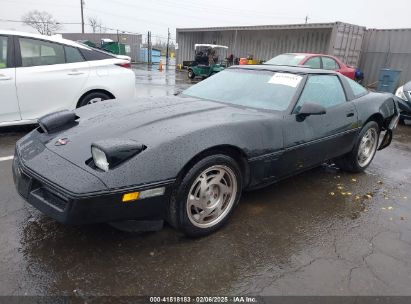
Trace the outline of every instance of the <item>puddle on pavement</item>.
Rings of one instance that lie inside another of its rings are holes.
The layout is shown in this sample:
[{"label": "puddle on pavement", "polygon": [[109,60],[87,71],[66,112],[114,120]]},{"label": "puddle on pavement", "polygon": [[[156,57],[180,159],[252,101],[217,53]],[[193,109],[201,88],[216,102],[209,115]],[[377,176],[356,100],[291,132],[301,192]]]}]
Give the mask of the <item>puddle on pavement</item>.
[{"label": "puddle on pavement", "polygon": [[[329,167],[322,167],[258,191],[245,193],[239,206],[228,225],[214,235],[201,239],[188,239],[168,227],[157,233],[139,235],[120,232],[104,224],[75,227],[64,226],[33,211],[35,215],[23,225],[21,248],[29,274],[37,278],[32,282],[40,282],[37,288],[46,289],[48,293],[57,294],[89,293],[94,294],[148,294],[154,292],[164,293],[178,291],[189,294],[197,294],[211,290],[223,292],[229,290],[239,282],[266,273],[272,276],[312,259],[323,242],[328,242],[329,230],[336,225],[353,225],[372,208],[372,200],[363,198],[368,193],[378,191],[377,178],[366,174],[355,176],[357,182],[352,182],[352,176]],[[338,184],[353,195],[336,194],[331,197],[330,192],[338,193]],[[360,200],[355,199],[356,195],[362,196]]]}]

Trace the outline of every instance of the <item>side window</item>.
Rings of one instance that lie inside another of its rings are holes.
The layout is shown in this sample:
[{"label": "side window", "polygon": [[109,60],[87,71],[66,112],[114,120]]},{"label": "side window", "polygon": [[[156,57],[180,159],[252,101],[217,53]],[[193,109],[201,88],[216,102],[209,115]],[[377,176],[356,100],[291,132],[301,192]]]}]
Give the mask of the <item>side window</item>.
[{"label": "side window", "polygon": [[62,45],[56,43],[52,43],[35,39],[25,38],[19,38],[19,42],[23,67],[41,66],[46,65],[60,64],[65,63],[65,59],[63,47]]},{"label": "side window", "polygon": [[93,49],[86,49],[80,48],[79,50],[87,61],[99,60],[108,59],[112,59],[116,57],[110,54]]},{"label": "side window", "polygon": [[8,37],[4,36],[0,36],[0,69],[5,68],[7,68],[7,57],[8,41]]},{"label": "side window", "polygon": [[84,59],[78,49],[74,47],[64,46],[66,58],[66,63],[70,63],[83,62],[84,60]]},{"label": "side window", "polygon": [[323,65],[323,69],[330,70],[338,70],[340,68],[337,62],[333,59],[329,57],[322,57]]},{"label": "side window", "polygon": [[303,65],[311,68],[320,69],[321,67],[321,61],[320,57],[313,57],[306,61],[307,62]]},{"label": "side window", "polygon": [[304,103],[310,102],[319,104],[327,108],[346,102],[346,97],[338,76],[332,75],[312,75],[308,78],[301,96],[294,110],[294,113],[298,113]]},{"label": "side window", "polygon": [[355,97],[358,97],[367,93],[369,91],[366,89],[358,83],[351,79],[347,77],[344,78],[347,80],[347,81],[352,90]]}]

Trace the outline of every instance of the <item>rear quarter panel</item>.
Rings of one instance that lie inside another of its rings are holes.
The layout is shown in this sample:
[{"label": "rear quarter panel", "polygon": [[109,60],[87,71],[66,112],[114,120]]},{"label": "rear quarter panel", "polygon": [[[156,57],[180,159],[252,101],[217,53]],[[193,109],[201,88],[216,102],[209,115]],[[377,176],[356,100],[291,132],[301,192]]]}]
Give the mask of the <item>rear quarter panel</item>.
[{"label": "rear quarter panel", "polygon": [[352,101],[355,105],[358,113],[358,123],[361,128],[369,119],[372,115],[378,114],[382,116],[385,126],[397,111],[396,108],[397,106],[394,100],[394,96],[389,93],[382,93],[370,92],[364,96],[363,96]]},{"label": "rear quarter panel", "polygon": [[82,91],[77,95],[76,104],[83,95],[92,90],[105,90],[111,93],[117,99],[131,99],[135,97],[135,74],[131,69],[118,66],[115,64],[124,63],[126,60],[118,59],[107,59],[103,60],[88,61],[90,68],[90,72],[89,77]]}]

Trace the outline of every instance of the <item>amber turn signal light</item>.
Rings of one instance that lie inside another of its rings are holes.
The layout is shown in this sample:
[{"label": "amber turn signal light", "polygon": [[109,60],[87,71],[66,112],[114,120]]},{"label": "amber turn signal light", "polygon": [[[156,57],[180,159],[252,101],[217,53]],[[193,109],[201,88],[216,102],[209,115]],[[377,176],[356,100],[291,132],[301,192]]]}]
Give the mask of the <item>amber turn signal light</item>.
[{"label": "amber turn signal light", "polygon": [[127,193],[123,195],[122,202],[129,202],[137,200],[139,198],[139,194],[141,193],[138,192],[130,192],[132,193]]}]

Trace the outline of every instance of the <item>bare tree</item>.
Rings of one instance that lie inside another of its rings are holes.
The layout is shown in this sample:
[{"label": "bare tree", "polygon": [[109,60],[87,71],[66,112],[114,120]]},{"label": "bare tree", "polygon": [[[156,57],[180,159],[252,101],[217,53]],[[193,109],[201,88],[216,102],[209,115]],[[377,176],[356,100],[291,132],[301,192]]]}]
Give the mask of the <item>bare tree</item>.
[{"label": "bare tree", "polygon": [[89,24],[92,28],[93,33],[97,33],[99,30],[101,33],[102,26],[102,22],[100,20],[95,17],[91,17],[93,16],[89,17],[88,16],[88,20]]},{"label": "bare tree", "polygon": [[32,27],[37,30],[40,34],[47,35],[51,35],[62,28],[61,24],[56,20],[53,17],[50,13],[43,11],[33,10],[23,15],[22,20],[25,24]]}]

